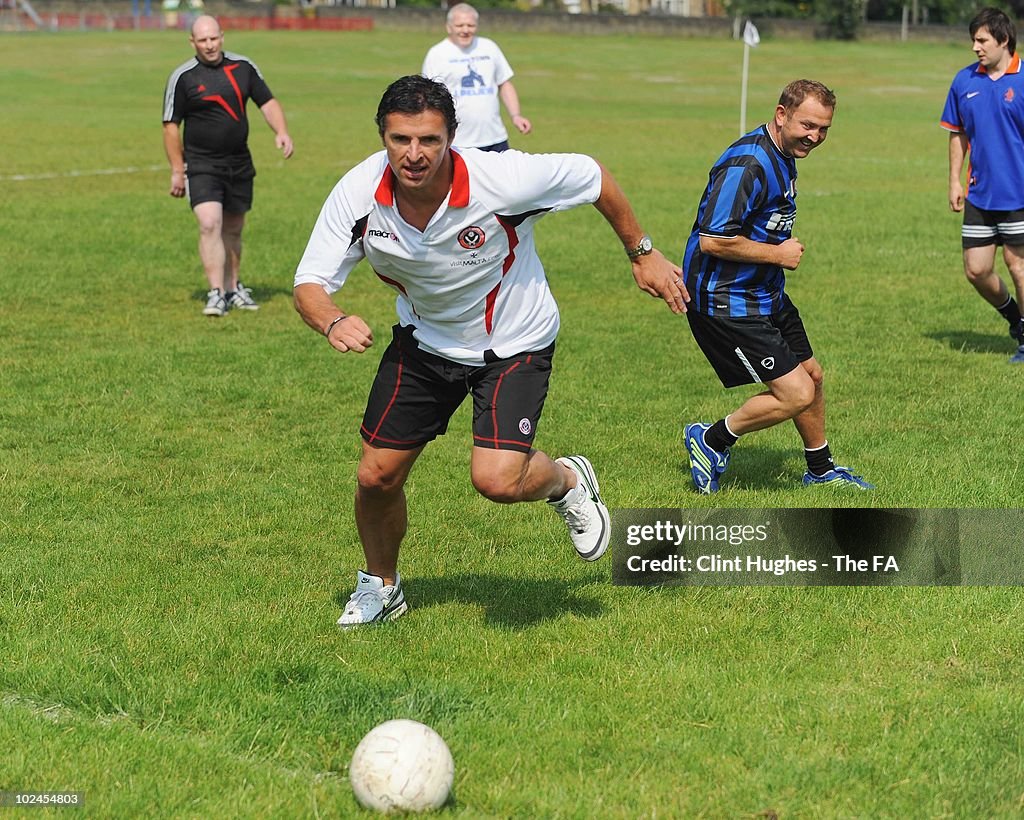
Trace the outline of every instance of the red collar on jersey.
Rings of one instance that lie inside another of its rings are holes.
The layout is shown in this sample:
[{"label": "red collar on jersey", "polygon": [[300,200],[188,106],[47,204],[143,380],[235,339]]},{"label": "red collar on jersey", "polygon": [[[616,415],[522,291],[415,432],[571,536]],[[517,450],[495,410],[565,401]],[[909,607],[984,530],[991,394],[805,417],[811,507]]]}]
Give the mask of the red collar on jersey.
[{"label": "red collar on jersey", "polygon": [[[448,207],[463,208],[469,206],[469,174],[464,160],[457,152],[449,150],[453,163],[453,180],[450,193]],[[394,206],[394,174],[389,164],[385,169],[375,193],[375,199],[379,204],[387,206]]]}]

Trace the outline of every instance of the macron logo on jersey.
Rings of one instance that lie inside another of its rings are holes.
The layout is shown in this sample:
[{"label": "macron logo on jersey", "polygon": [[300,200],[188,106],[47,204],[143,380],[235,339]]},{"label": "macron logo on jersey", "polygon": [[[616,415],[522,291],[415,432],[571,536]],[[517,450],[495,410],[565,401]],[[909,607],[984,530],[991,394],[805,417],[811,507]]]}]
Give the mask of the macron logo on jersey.
[{"label": "macron logo on jersey", "polygon": [[367,230],[367,234],[372,237],[388,239],[400,243],[399,237],[394,232],[372,229]]}]

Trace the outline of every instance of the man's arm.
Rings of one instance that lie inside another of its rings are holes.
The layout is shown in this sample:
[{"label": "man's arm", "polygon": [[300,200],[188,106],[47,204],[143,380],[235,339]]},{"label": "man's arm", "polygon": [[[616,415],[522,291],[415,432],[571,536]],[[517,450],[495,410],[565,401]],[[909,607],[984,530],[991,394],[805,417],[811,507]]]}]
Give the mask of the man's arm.
[{"label": "man's arm", "polygon": [[701,252],[728,261],[751,263],[777,265],[789,270],[795,270],[800,263],[805,247],[796,237],[792,237],[777,245],[755,241],[743,236],[729,237],[719,237],[701,234],[699,238]]},{"label": "man's arm", "polygon": [[[682,280],[682,270],[667,260],[656,248],[651,253],[631,260],[633,276],[639,288],[652,296],[663,298],[673,312],[679,314],[686,312],[686,303],[690,298]],[[637,246],[644,234],[625,194],[607,169],[600,165],[602,176],[601,193],[594,205],[609,223],[624,246],[631,249]]]},{"label": "man's arm", "polygon": [[514,126],[523,134],[531,133],[532,127],[531,121],[522,116],[520,106],[518,95],[513,83],[509,80],[499,86],[499,95],[509,115]]},{"label": "man's arm", "polygon": [[293,292],[295,308],[305,323],[327,337],[330,345],[341,352],[363,352],[373,344],[373,338],[371,330],[361,317],[341,311],[322,287],[311,282],[296,285]]},{"label": "man's arm", "polygon": [[275,144],[283,153],[284,158],[288,159],[293,153],[294,148],[292,139],[289,134],[283,109],[276,98],[272,98],[260,107],[260,111],[275,134]]},{"label": "man's arm", "polygon": [[968,150],[968,138],[963,132],[949,132],[949,191],[948,196],[950,209],[955,212],[963,211],[965,194],[962,182],[962,172],[964,163]]},{"label": "man's arm", "polygon": [[171,180],[169,194],[174,197],[180,198],[185,196],[185,163],[183,149],[180,137],[180,128],[178,124],[173,122],[163,122],[163,137],[164,147],[171,169]]}]

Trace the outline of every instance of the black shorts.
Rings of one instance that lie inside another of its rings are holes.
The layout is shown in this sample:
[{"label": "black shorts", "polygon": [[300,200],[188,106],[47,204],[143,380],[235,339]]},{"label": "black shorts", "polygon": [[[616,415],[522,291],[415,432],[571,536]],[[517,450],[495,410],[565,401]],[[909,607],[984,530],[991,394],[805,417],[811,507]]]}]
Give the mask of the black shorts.
[{"label": "black shorts", "polygon": [[798,311],[788,297],[784,296],[784,306],[779,312],[766,316],[735,318],[708,316],[691,310],[686,313],[695,340],[726,388],[748,384],[766,382],[782,377],[814,356]]},{"label": "black shorts", "polygon": [[507,139],[501,142],[486,146],[480,146],[479,150],[487,152],[503,152],[509,150],[510,145]]},{"label": "black shorts", "polygon": [[393,339],[383,356],[369,396],[360,432],[366,442],[374,447],[402,450],[418,448],[446,432],[449,420],[466,396],[471,393],[474,401],[473,436],[475,447],[530,452],[547,393],[555,345],[477,366],[460,364],[420,349],[413,336],[413,328],[395,325]]},{"label": "black shorts", "polygon": [[967,201],[964,208],[964,216],[962,228],[962,247],[966,249],[996,245],[1006,245],[1017,246],[1024,245],[1024,210],[1001,211],[997,210],[986,210],[978,208]]},{"label": "black shorts", "polygon": [[215,173],[199,172],[186,174],[186,188],[192,209],[199,204],[207,202],[218,202],[222,204],[224,212],[235,214],[248,212],[252,207],[255,170],[250,167],[237,170],[227,170]]}]

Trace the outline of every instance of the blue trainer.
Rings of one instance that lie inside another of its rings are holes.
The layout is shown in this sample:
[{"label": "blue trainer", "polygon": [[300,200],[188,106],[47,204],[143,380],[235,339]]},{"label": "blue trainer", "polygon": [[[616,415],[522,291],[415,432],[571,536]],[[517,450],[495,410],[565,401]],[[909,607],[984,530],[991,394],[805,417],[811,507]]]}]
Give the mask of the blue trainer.
[{"label": "blue trainer", "polygon": [[860,476],[854,475],[849,468],[837,466],[820,476],[813,474],[809,471],[805,472],[802,483],[806,486],[815,485],[833,485],[850,486],[862,490],[875,489],[874,485],[867,482]]},{"label": "blue trainer", "polygon": [[1024,344],[1021,344],[1014,355],[1009,358],[1009,363],[1014,364],[1024,364]]},{"label": "blue trainer", "polygon": [[696,490],[704,495],[719,491],[719,480],[728,466],[730,458],[730,451],[721,452],[714,450],[705,443],[704,434],[712,425],[701,423],[685,425],[684,440],[691,467],[691,476]]}]

